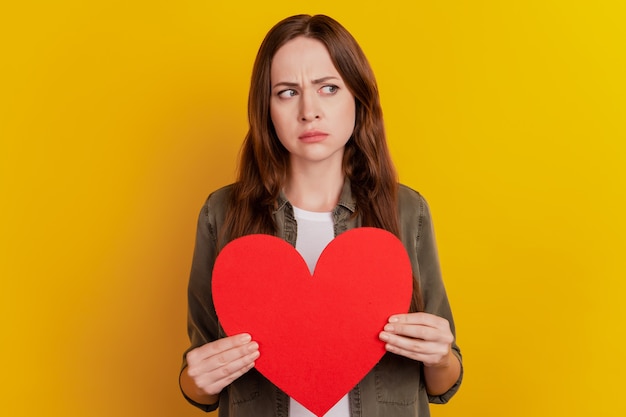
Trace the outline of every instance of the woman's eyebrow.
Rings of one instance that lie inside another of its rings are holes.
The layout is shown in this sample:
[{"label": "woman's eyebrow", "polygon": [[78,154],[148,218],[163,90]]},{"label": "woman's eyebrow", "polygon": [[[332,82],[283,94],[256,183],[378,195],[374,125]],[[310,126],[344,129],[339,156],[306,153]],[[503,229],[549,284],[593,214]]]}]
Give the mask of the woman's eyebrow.
[{"label": "woman's eyebrow", "polygon": [[[340,78],[335,76],[325,76],[327,77],[322,77],[311,81],[311,84],[315,85],[324,83],[331,80],[340,80]],[[272,90],[273,89],[277,87],[286,87],[290,88],[293,87],[297,87],[301,84],[295,82],[291,82],[284,81],[280,82],[279,82],[272,86]]]},{"label": "woman's eyebrow", "polygon": [[272,87],[273,89],[277,87],[295,87],[299,86],[299,83],[292,82],[288,82],[284,81],[285,82],[279,82],[273,85]]},{"label": "woman's eyebrow", "polygon": [[331,80],[339,80],[339,77],[333,76],[327,76],[318,79],[312,80],[311,84],[319,84],[324,83]]}]

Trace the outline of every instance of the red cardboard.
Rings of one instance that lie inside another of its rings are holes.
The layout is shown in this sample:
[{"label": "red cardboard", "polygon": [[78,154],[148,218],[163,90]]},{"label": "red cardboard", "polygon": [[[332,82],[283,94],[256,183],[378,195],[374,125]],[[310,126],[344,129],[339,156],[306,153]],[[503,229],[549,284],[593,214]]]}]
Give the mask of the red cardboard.
[{"label": "red cardboard", "polygon": [[249,333],[259,345],[260,355],[255,365],[259,372],[317,416],[322,416],[359,382],[369,372],[385,353],[384,344],[377,337],[391,314],[408,312],[412,291],[412,268],[405,249],[397,237],[381,229],[365,227],[350,230],[333,239],[322,253],[312,277],[300,254],[284,240],[268,235],[250,235],[234,240],[223,248],[215,263],[212,282],[214,303],[221,324],[227,334]]}]

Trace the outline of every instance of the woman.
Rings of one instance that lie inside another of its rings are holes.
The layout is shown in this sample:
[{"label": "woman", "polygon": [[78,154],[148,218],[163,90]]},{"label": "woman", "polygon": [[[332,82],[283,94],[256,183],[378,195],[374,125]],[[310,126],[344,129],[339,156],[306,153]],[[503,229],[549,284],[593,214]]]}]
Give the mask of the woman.
[{"label": "woman", "polygon": [[250,128],[243,145],[237,182],[211,194],[201,211],[189,287],[189,331],[191,346],[185,355],[180,383],[184,395],[193,404],[207,411],[219,408],[221,416],[312,416],[309,412],[277,388],[254,369],[254,363],[261,353],[248,333],[226,337],[217,320],[211,296],[211,272],[218,250],[235,238],[254,233],[265,233],[281,237],[296,247],[312,270],[322,249],[337,235],[353,227],[368,226],[389,230],[401,239],[409,255],[414,273],[414,295],[410,313],[393,315],[379,335],[388,352],[357,386],[331,409],[325,416],[429,416],[428,402],[445,403],[458,390],[462,377],[461,354],[454,340],[454,323],[441,277],[428,206],[417,192],[398,184],[387,146],[377,88],[373,73],[361,49],[351,35],[337,22],[324,15],[300,15],[285,19],[272,28],[263,41],[254,64],[248,106]]}]

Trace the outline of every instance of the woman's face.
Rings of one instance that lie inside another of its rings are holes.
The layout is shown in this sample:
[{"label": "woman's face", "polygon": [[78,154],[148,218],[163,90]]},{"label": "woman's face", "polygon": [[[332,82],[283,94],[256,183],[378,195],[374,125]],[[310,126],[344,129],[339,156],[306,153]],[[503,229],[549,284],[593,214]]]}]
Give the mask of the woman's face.
[{"label": "woman's face", "polygon": [[353,133],[355,122],[355,99],[332,62],[327,49],[320,41],[304,37],[298,37],[286,43],[274,55],[271,67],[271,89],[270,112],[275,130],[282,145],[289,151],[292,167],[302,164],[327,162],[341,164],[345,145]]}]

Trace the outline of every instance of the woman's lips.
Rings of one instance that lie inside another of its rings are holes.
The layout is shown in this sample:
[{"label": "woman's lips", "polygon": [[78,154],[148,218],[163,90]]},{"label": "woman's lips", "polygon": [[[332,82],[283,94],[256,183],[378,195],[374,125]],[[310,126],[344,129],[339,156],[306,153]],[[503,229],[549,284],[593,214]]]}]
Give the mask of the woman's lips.
[{"label": "woman's lips", "polygon": [[328,135],[327,133],[320,131],[314,130],[312,131],[308,131],[302,134],[298,137],[302,142],[310,143],[317,142],[324,140]]}]

